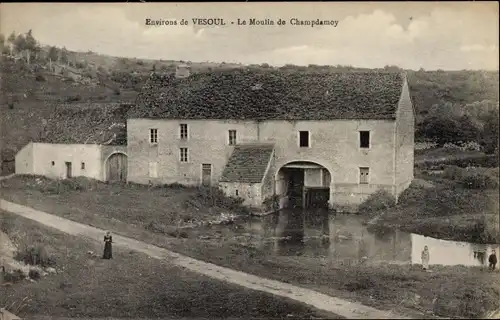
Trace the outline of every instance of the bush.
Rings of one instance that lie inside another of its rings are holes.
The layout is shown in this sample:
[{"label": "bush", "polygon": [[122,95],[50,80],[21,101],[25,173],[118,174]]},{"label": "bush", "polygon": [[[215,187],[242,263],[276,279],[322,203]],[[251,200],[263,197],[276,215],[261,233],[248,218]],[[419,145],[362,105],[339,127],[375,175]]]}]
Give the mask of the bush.
[{"label": "bush", "polygon": [[499,183],[498,178],[498,169],[489,169],[469,167],[470,168],[461,168],[457,166],[445,166],[444,169],[443,177],[447,179],[454,180],[459,182],[465,187],[471,189],[493,189],[498,188]]},{"label": "bush", "polygon": [[10,273],[6,273],[4,276],[4,281],[7,282],[15,283],[25,279],[26,277],[22,270],[18,269],[17,269]]},{"label": "bush", "polygon": [[457,166],[451,165],[445,165],[444,167],[443,178],[449,179],[452,180],[461,180],[463,177],[465,173],[465,169],[461,168]]},{"label": "bush", "polygon": [[165,226],[162,224],[156,221],[150,221],[145,227],[146,230],[154,233],[158,233],[163,234],[167,231],[165,231]]},{"label": "bush", "polygon": [[190,203],[200,208],[214,207],[223,208],[233,212],[236,211],[242,213],[248,213],[248,209],[243,206],[244,199],[239,197],[229,197],[224,194],[223,191],[218,188],[214,187],[202,187],[197,188],[196,194],[190,197]]},{"label": "bush", "polygon": [[45,77],[43,75],[39,74],[37,76],[36,74],[35,80],[39,82],[43,82],[46,81]]},{"label": "bush", "polygon": [[356,277],[355,281],[351,281],[342,285],[343,289],[344,289],[351,292],[370,289],[373,288],[376,284],[371,275],[367,274],[356,269],[352,272],[356,275]]},{"label": "bush", "polygon": [[188,238],[189,236],[187,232],[178,230],[174,230],[176,231],[168,231],[166,234],[169,236],[177,238]]},{"label": "bush", "polygon": [[41,278],[40,272],[38,270],[32,269],[31,269],[28,274],[29,278],[34,279],[32,280],[37,280]]},{"label": "bush", "polygon": [[66,102],[70,102],[81,101],[82,99],[82,97],[78,94],[76,95],[67,97],[66,100]]},{"label": "bush", "polygon": [[273,195],[264,199],[263,204],[264,208],[266,211],[277,210],[279,209],[280,200],[280,196],[278,195]]},{"label": "bush", "polygon": [[14,257],[16,260],[24,262],[25,264],[34,265],[39,265],[43,267],[51,267],[55,266],[55,260],[49,256],[45,248],[40,245],[25,248],[23,251],[18,251]]},{"label": "bush", "polygon": [[385,190],[380,189],[374,193],[369,196],[364,202],[360,204],[359,209],[358,209],[360,213],[370,213],[389,208],[394,206],[396,203],[395,197]]},{"label": "bush", "polygon": [[498,188],[499,183],[498,180],[485,173],[477,172],[469,172],[464,175],[460,181],[466,187],[472,189],[483,189],[481,190],[489,189],[493,189]]},{"label": "bush", "polygon": [[457,159],[451,159],[444,162],[445,164],[454,165],[464,168],[467,167],[473,167],[471,166],[480,167],[486,167],[490,168],[494,167],[498,167],[499,165],[498,157],[495,155],[486,155],[481,157],[480,157]]}]

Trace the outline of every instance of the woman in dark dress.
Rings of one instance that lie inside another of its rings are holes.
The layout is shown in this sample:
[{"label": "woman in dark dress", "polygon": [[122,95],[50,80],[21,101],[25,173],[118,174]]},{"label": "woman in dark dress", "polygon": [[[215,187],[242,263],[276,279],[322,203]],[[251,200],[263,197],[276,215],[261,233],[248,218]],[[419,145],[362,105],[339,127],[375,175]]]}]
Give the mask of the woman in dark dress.
[{"label": "woman in dark dress", "polygon": [[495,250],[493,250],[491,255],[490,255],[488,260],[489,264],[489,269],[494,271],[497,263],[497,259]]},{"label": "woman in dark dress", "polygon": [[112,236],[111,236],[109,231],[107,231],[105,236],[104,237],[105,246],[104,247],[103,259],[112,259]]}]

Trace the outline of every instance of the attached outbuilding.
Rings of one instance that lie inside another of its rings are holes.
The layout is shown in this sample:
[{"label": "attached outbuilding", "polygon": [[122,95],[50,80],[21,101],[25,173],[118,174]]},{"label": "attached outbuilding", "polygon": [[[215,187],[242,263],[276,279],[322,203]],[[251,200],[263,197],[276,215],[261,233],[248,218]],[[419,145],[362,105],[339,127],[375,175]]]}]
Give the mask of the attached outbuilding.
[{"label": "attached outbuilding", "polygon": [[27,174],[40,175],[56,179],[64,179],[81,176],[104,181],[126,181],[127,173],[127,163],[126,146],[119,146],[92,144],[58,144],[30,142],[18,152],[15,158],[15,169],[16,174]]},{"label": "attached outbuilding", "polygon": [[64,179],[81,176],[104,181],[127,181],[128,162],[127,157],[126,132],[126,115],[127,105],[115,104],[74,104],[59,106],[52,118],[48,120],[47,124],[38,141],[31,141],[16,153],[15,160],[15,174],[29,174],[40,175],[52,178]]}]

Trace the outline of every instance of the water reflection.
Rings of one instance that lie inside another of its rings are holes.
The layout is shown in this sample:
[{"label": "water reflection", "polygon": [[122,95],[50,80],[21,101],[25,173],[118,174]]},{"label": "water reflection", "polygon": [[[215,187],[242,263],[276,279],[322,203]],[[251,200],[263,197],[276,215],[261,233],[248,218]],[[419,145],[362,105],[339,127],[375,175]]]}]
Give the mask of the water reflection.
[{"label": "water reflection", "polygon": [[421,235],[411,234],[413,247],[412,254],[412,263],[420,263],[420,252],[425,244],[429,247],[430,255],[429,264],[440,265],[454,265],[477,266],[485,266],[487,263],[487,257],[494,249],[498,250],[499,246],[497,245],[488,245],[474,244],[463,242],[449,241],[427,237]]},{"label": "water reflection", "polygon": [[254,217],[244,225],[243,232],[248,233],[260,240],[254,243],[261,248],[277,255],[290,255],[325,258],[333,263],[350,264],[366,263],[373,264],[384,262],[397,264],[420,263],[421,252],[426,244],[429,248],[430,254],[429,264],[479,266],[486,264],[488,256],[493,249],[499,249],[499,245],[481,245],[435,239],[379,226],[364,226],[359,216],[347,214],[343,215],[330,214],[326,209],[307,210],[297,209],[285,209],[275,214],[260,218]]}]

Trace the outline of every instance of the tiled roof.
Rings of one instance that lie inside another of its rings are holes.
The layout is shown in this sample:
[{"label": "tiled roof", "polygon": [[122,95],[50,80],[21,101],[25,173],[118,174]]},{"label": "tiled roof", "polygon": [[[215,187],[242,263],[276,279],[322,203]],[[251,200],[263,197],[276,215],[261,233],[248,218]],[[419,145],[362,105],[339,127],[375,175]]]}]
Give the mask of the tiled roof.
[{"label": "tiled roof", "polygon": [[126,112],[130,106],[117,103],[96,104],[94,103],[83,103],[81,104],[73,104],[59,105],[49,119],[46,119],[45,131],[33,142],[56,143],[83,144],[126,144]]},{"label": "tiled roof", "polygon": [[211,72],[195,73],[184,79],[177,79],[172,75],[162,75],[153,73],[143,88],[137,99],[137,104],[129,113],[129,118],[205,119],[239,119],[262,120],[269,119],[292,120],[366,119],[394,119],[403,84],[403,77],[400,73],[377,72],[345,72],[341,73],[318,71],[314,72],[308,71],[234,69],[232,70],[216,70]]},{"label": "tiled roof", "polygon": [[269,144],[249,144],[245,145],[236,145],[221,176],[220,182],[230,182],[253,183],[261,183],[263,179],[274,148],[274,146]]}]

